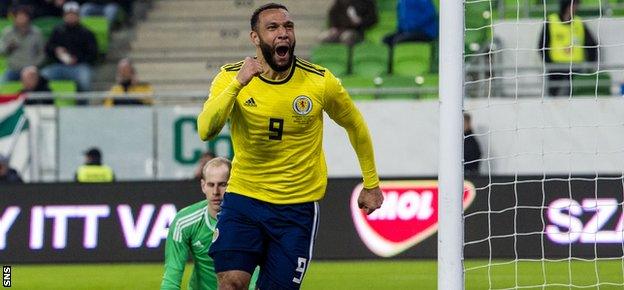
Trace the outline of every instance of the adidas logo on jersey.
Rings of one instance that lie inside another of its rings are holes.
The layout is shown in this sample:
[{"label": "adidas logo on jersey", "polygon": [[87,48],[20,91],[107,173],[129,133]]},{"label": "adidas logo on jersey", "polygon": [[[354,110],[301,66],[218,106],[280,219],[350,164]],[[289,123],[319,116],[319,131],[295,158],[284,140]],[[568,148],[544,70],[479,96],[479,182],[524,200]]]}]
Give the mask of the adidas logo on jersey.
[{"label": "adidas logo on jersey", "polygon": [[197,241],[193,243],[193,246],[198,247],[203,247],[203,243],[202,245],[201,241],[197,240]]},{"label": "adidas logo on jersey", "polygon": [[255,100],[253,98],[249,98],[246,102],[245,100],[244,106],[257,107]]}]

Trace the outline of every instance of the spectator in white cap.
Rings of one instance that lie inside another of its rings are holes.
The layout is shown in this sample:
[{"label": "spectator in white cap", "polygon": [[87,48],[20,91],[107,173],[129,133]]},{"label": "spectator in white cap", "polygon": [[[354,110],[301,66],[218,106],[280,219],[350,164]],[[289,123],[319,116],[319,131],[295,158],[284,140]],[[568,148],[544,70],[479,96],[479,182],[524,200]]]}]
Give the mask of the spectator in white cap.
[{"label": "spectator in white cap", "polygon": [[77,83],[79,91],[89,91],[91,86],[92,70],[92,66],[95,62],[97,58],[97,43],[94,34],[80,24],[80,20],[79,13],[80,7],[78,3],[72,1],[66,3],[63,7],[64,12],[63,17],[64,22],[55,28],[46,46],[46,53],[54,62],[42,70],[42,75],[50,80],[73,80]]}]

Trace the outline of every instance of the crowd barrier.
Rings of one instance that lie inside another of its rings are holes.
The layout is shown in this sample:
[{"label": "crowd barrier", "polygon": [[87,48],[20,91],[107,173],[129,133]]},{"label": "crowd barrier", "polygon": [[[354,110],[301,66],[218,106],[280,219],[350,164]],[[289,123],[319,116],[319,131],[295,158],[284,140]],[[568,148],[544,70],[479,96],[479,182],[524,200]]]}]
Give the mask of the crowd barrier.
[{"label": "crowd barrier", "polygon": [[[122,182],[106,184],[81,184],[71,183],[4,185],[0,188],[0,261],[7,263],[142,262],[162,262],[168,226],[178,210],[204,198],[197,181],[161,181],[157,182]],[[570,250],[575,257],[585,258],[604,257],[621,257],[623,249],[622,177],[563,177],[524,176],[516,177],[486,177],[466,178],[464,193],[465,258],[543,257],[552,258],[568,257]],[[314,259],[436,258],[437,248],[437,184],[433,178],[403,179],[384,179],[381,186],[386,195],[385,207],[366,217],[357,207],[356,198],[361,187],[359,178],[330,178],[326,195],[320,203],[320,224],[314,250]]]}]

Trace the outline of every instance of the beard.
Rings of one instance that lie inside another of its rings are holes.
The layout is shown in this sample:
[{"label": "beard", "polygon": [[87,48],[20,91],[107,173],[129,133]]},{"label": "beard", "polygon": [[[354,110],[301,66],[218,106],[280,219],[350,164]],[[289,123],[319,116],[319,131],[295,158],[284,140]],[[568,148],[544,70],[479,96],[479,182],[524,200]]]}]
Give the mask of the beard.
[{"label": "beard", "polygon": [[274,47],[265,42],[260,38],[260,46],[264,59],[274,72],[284,72],[290,68],[294,60],[294,51],[296,43],[297,42],[293,41],[291,46],[288,48],[288,52],[289,56],[287,63],[283,65],[278,65],[274,59],[274,55],[276,55],[276,51]]}]

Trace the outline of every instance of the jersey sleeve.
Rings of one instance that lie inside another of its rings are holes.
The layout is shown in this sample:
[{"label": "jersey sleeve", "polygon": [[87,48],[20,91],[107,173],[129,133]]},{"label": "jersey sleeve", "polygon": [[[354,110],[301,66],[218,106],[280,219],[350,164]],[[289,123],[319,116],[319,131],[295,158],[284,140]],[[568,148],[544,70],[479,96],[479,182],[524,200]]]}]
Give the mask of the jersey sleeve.
[{"label": "jersey sleeve", "polygon": [[368,128],[360,112],[357,108],[346,90],[334,75],[327,71],[326,76],[325,101],[325,110],[330,117],[347,131],[351,144],[355,151],[359,162],[363,177],[365,188],[373,188],[379,186],[379,178],[376,171],[372,141]]},{"label": "jersey sleeve", "polygon": [[178,217],[176,217],[172,223],[169,229],[165,247],[165,268],[160,290],[164,290],[181,289],[181,283],[184,270],[190,251],[188,243],[186,242],[187,238],[181,232],[178,239],[176,232]]},{"label": "jersey sleeve", "polygon": [[236,97],[243,86],[239,83],[237,79],[230,76],[223,70],[215,77],[211,86],[208,98],[204,104],[202,112],[198,116],[197,121],[198,133],[201,140],[205,141],[214,137],[220,132],[228,118],[233,107]]}]

